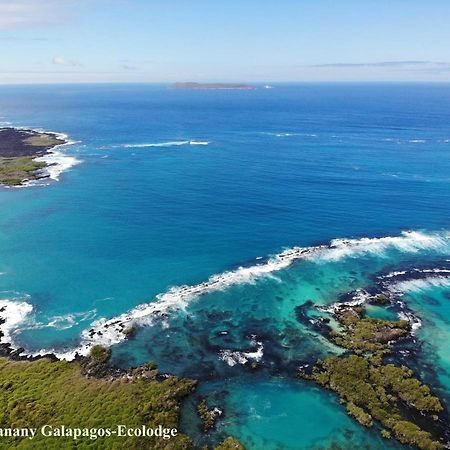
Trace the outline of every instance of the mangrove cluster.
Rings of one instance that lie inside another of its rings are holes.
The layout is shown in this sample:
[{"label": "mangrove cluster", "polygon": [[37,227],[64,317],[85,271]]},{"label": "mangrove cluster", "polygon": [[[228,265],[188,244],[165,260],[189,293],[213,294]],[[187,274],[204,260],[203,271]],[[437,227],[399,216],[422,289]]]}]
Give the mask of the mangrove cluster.
[{"label": "mangrove cluster", "polygon": [[[168,375],[160,375],[154,363],[149,363],[127,371],[110,367],[106,363],[110,355],[109,349],[99,346],[94,346],[90,356],[70,362],[41,358],[34,361],[14,360],[0,356],[0,429],[39,428],[44,426],[89,429],[113,428],[118,425],[134,428],[142,427],[172,429],[178,429],[181,401],[195,389],[196,381]],[[193,443],[187,435],[179,433],[169,439],[164,439],[159,436],[111,436],[94,439],[88,435],[79,436],[75,442],[72,436],[53,438],[37,433],[32,440],[19,437],[2,437],[2,446],[9,448],[33,449],[37,448],[56,449],[155,449],[188,450],[193,448]],[[242,444],[232,438],[228,438],[218,447],[223,450],[230,449],[243,450]]]},{"label": "mangrove cluster", "polygon": [[330,331],[329,337],[333,342],[347,350],[343,355],[330,357],[317,361],[311,372],[301,371],[300,376],[313,381],[320,385],[337,393],[342,404],[346,405],[347,413],[362,425],[368,427],[377,426],[384,438],[394,438],[404,444],[413,445],[424,450],[437,450],[444,447],[439,431],[439,415],[444,410],[440,400],[432,394],[430,388],[421,382],[408,367],[385,362],[386,357],[392,354],[395,341],[408,335],[410,328],[407,321],[390,321],[366,317],[364,308],[360,306],[349,306],[344,304],[335,309],[334,314],[340,325],[339,329]]}]

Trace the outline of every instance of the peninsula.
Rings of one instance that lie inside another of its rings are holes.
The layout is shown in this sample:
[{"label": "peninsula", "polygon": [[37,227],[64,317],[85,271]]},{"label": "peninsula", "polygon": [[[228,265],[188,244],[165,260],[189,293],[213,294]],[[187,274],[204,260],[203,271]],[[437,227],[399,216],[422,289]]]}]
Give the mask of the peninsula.
[{"label": "peninsula", "polygon": [[208,83],[186,82],[177,82],[172,85],[172,89],[195,90],[253,90],[257,88],[251,85],[238,83]]},{"label": "peninsula", "polygon": [[48,177],[48,175],[45,170],[50,164],[41,158],[52,153],[52,149],[59,145],[66,144],[67,141],[55,133],[43,132],[27,129],[23,129],[7,127],[8,128],[0,128],[0,184],[7,186],[19,186],[31,181]]}]

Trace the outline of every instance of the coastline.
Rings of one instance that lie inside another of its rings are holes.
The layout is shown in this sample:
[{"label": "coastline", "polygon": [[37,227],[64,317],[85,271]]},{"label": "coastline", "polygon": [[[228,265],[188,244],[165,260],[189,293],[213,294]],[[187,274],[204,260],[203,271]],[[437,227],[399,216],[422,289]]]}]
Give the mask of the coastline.
[{"label": "coastline", "polygon": [[20,188],[34,186],[44,186],[48,185],[45,180],[59,181],[61,174],[82,161],[73,156],[68,155],[60,151],[61,148],[75,144],[77,141],[70,140],[67,134],[35,128],[16,126],[0,127],[0,186],[4,188]]},{"label": "coastline", "polygon": [[[89,327],[81,332],[79,344],[75,348],[58,350],[52,349],[45,349],[29,352],[14,343],[12,332],[17,329],[19,324],[26,321],[33,314],[33,306],[26,295],[16,298],[5,298],[0,301],[0,317],[3,322],[0,326],[0,344],[9,346],[14,354],[26,357],[33,357],[52,354],[59,359],[71,360],[88,355],[93,346],[98,345],[109,347],[120,343],[129,338],[128,330],[137,331],[140,327],[153,324],[156,319],[165,323],[171,314],[184,309],[193,301],[206,294],[222,290],[235,285],[244,284],[251,284],[264,277],[272,277],[273,273],[287,269],[300,261],[336,261],[341,258],[369,254],[379,254],[391,249],[413,254],[421,250],[445,248],[450,244],[450,236],[447,232],[431,233],[427,234],[415,231],[408,231],[400,235],[377,238],[345,239],[336,239],[327,244],[310,247],[293,247],[273,256],[257,260],[256,265],[240,266],[235,270],[213,275],[207,280],[196,285],[175,286],[156,296],[152,302],[141,304],[130,310],[112,318],[100,318],[91,323]],[[434,282],[437,277],[439,282],[450,282],[450,270],[443,268],[426,268],[383,274],[374,284],[382,293],[398,302],[400,313],[410,322],[413,334],[422,322],[406,308],[402,301],[401,283]],[[239,351],[235,355],[234,360],[259,359],[263,356],[263,345],[256,344],[247,352],[243,352],[244,358],[239,358]],[[354,304],[358,305],[365,302],[365,297],[371,295],[360,289],[360,297],[353,299]],[[221,356],[228,356],[227,348]]]},{"label": "coastline", "polygon": [[[414,316],[403,302],[399,302],[391,292],[387,291],[362,292],[358,290],[343,297],[328,307],[320,307],[307,303],[298,307],[297,319],[308,326],[308,310],[317,309],[327,315],[310,322],[315,331],[344,350],[342,354],[312,361],[299,367],[298,377],[337,394],[340,402],[347,410],[347,414],[363,426],[377,429],[385,440],[394,439],[403,444],[410,445],[425,450],[435,450],[447,448],[450,444],[450,437],[446,426],[449,417],[441,398],[434,396],[439,386],[426,384],[422,381],[420,372],[416,366],[414,354],[418,344],[414,332],[414,321],[409,320]],[[397,320],[388,320],[371,317],[366,310],[370,305],[393,308],[397,314]],[[333,325],[328,315],[336,321]]]},{"label": "coastline", "polygon": [[[298,305],[296,312],[297,319],[323,335],[325,339],[331,339],[329,322],[320,318],[312,320],[308,316],[308,308],[313,308],[339,318],[344,313],[351,312],[350,317],[358,313],[361,321],[375,321],[378,327],[373,332],[378,336],[376,342],[380,342],[375,350],[383,352],[391,348],[391,343],[395,344],[390,352],[390,358],[395,364],[394,370],[401,370],[406,383],[421,383],[420,379],[413,378],[408,369],[403,369],[404,366],[414,367],[409,359],[414,357],[410,350],[418,347],[414,334],[416,326],[420,321],[403,301],[399,299],[401,283],[419,280],[425,280],[429,277],[444,277],[450,273],[449,269],[424,268],[407,271],[396,271],[377,276],[377,286],[369,290],[358,289],[343,295],[334,303],[328,306],[308,305]],[[101,346],[94,345],[86,356],[77,355],[69,364],[75,364],[88,369],[85,374],[102,380],[111,381],[132,377],[141,371],[154,371],[144,365],[128,371],[103,364],[90,363],[93,353],[93,348]],[[230,367],[239,364],[254,369],[262,356],[262,343],[254,341],[254,345],[258,347],[254,353],[237,352],[219,355]],[[49,359],[57,364],[66,363],[53,354],[45,354],[30,356],[23,354],[23,349],[13,349],[9,344],[1,343],[0,358],[5,356],[10,360],[30,362]],[[438,411],[437,415],[421,415],[420,427],[440,435],[440,439],[434,443],[445,445],[445,432],[442,428],[447,419],[446,413]],[[366,318],[361,312],[369,304],[389,306],[397,313],[397,321],[378,320]],[[350,401],[347,413],[363,425],[371,427],[372,419],[358,406],[354,407]],[[358,359],[352,360],[348,355],[334,356],[330,359],[330,364],[341,361],[345,364],[361,363],[363,361],[357,350]],[[299,367],[309,381],[309,374],[315,362],[310,360],[307,364],[303,364]],[[8,312],[8,304],[0,304],[1,330],[5,321],[3,313]],[[27,302],[22,302],[21,315],[31,314],[32,310]],[[172,376],[165,374],[161,374],[151,380],[160,382]],[[363,338],[360,345],[364,345],[364,350],[371,341],[370,335],[367,340]],[[409,409],[398,404],[400,414],[407,414]],[[391,432],[384,430],[382,436],[390,439]],[[19,321],[20,314],[11,317],[11,322]],[[393,367],[392,362],[388,365],[382,365],[380,370]],[[423,434],[427,440],[431,439],[430,434]],[[435,390],[434,384],[429,384],[431,391]],[[198,408],[200,415],[205,412],[202,408]],[[400,432],[396,431],[396,436],[402,438]],[[428,389],[427,385],[421,384],[424,389]],[[429,448],[418,444],[419,448]],[[2,331],[1,340],[5,337]],[[330,366],[330,370],[334,370],[334,366]],[[433,401],[438,402],[435,396]],[[18,310],[12,310],[12,314]]]},{"label": "coastline", "polygon": [[[82,445],[92,441],[92,433],[99,429],[114,429],[120,424],[128,428],[141,429],[145,427],[155,430],[160,428],[176,430],[169,440],[156,433],[141,435],[125,435],[121,438],[123,446],[146,448],[173,448],[174,444],[182,448],[191,448],[191,439],[186,435],[178,432],[180,413],[180,405],[183,399],[194,390],[196,381],[160,374],[154,364],[146,364],[127,371],[108,366],[107,359],[94,354],[73,362],[58,361],[43,357],[33,361],[15,361],[10,358],[0,357],[2,392],[17,400],[4,407],[6,414],[2,429],[21,429],[25,420],[28,429],[38,430],[44,427],[55,429],[77,429],[82,430],[75,439],[73,433],[55,434],[66,446],[77,440]],[[51,440],[52,436],[41,432],[33,434],[33,439],[42,445]],[[13,434],[2,438],[3,445],[17,445],[19,436]],[[116,433],[97,435],[107,442],[114,442]],[[14,413],[14,407],[24,407],[19,420]],[[142,404],[151,405],[150,410],[148,406],[143,410]],[[32,402],[26,399],[31,395],[34,397]],[[105,404],[109,404],[107,410],[103,409]]]},{"label": "coastline", "polygon": [[[1,342],[5,334],[1,328],[5,321],[4,317],[0,317],[0,370],[2,374],[0,394],[10,383],[10,379],[14,379],[13,389],[7,387],[9,396],[17,394],[20,398],[27,396],[21,392],[33,389],[33,407],[37,408],[37,412],[28,418],[27,429],[38,430],[40,426],[70,430],[65,434],[54,435],[73,440],[71,429],[84,430],[75,440],[92,440],[90,430],[103,429],[110,430],[119,426],[128,428],[153,430],[151,434],[128,435],[132,443],[140,448],[173,448],[173,440],[177,443],[177,448],[190,449],[197,448],[190,435],[180,431],[180,423],[182,412],[181,406],[184,400],[195,392],[198,381],[193,379],[159,372],[156,363],[152,362],[126,369],[108,363],[111,353],[110,348],[97,345],[92,347],[87,355],[77,355],[74,359],[67,361],[59,358],[53,353],[31,356],[23,354],[23,348],[14,349],[10,343]],[[217,407],[205,412],[199,408],[198,414],[204,426],[203,431],[205,435],[213,428],[223,411]],[[221,433],[222,439],[213,448],[217,450],[244,450],[244,446],[234,437]],[[86,415],[83,411],[92,404],[104,405],[104,397],[108,397],[108,410],[106,415],[102,407],[96,408],[94,413]],[[66,390],[54,389],[55,383],[60,385],[61,379],[63,385],[70,385],[70,400],[66,396],[61,400],[58,393]],[[46,411],[48,402],[52,403],[52,397],[57,397],[58,407],[40,417],[41,411]],[[170,439],[162,438],[154,430],[162,429],[175,431]],[[12,420],[4,423],[2,429],[18,429],[16,423]],[[107,439],[114,439],[117,433],[113,431],[109,434],[98,436]],[[0,314],[6,312],[3,300],[0,304]],[[39,439],[44,440],[50,436],[41,432]],[[70,422],[61,422],[62,418],[70,416]],[[48,373],[44,383],[41,378],[43,373]],[[11,435],[11,443],[15,442],[15,435]],[[73,416],[75,402],[77,414]],[[22,304],[23,309],[27,309],[27,304]],[[141,403],[147,404],[142,410]],[[135,412],[130,415],[130,410]]]}]

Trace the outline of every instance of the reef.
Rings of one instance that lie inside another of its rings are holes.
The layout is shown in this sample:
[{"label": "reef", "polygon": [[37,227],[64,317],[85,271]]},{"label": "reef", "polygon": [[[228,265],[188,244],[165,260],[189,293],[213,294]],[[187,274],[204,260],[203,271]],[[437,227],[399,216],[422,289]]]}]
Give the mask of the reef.
[{"label": "reef", "polygon": [[217,446],[215,450],[244,450],[244,446],[237,440],[235,438],[229,437],[222,442],[222,443]]},{"label": "reef", "polygon": [[52,152],[50,151],[55,147],[68,142],[55,133],[41,132],[33,130],[12,128],[0,128],[0,184],[7,186],[19,186],[31,181],[49,177],[44,169],[50,164],[42,160],[37,160]]},{"label": "reef", "polygon": [[[394,438],[403,444],[412,445],[424,450],[437,450],[445,447],[445,431],[448,418],[439,399],[431,393],[431,389],[417,378],[412,370],[404,365],[395,365],[395,344],[410,336],[410,323],[404,320],[390,321],[366,317],[364,307],[345,304],[333,306],[333,314],[341,327],[329,331],[327,338],[347,351],[341,355],[329,357],[323,360],[318,360],[311,370],[305,367],[300,370],[300,377],[311,381],[338,394],[341,403],[346,406],[347,413],[365,427],[377,427],[383,437],[387,439]],[[377,298],[377,303],[386,304],[385,298]]]},{"label": "reef", "polygon": [[203,426],[203,430],[205,433],[213,428],[218,418],[222,413],[221,409],[215,408],[209,408],[207,403],[204,398],[197,406],[197,411],[199,415],[202,420]]}]

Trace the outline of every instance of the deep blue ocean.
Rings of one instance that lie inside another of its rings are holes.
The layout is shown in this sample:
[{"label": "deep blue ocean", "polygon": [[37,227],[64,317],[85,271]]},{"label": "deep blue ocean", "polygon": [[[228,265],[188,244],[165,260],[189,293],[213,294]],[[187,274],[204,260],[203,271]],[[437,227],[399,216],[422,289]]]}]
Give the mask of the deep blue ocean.
[{"label": "deep blue ocean", "polygon": [[[403,271],[403,278],[389,287],[422,322],[416,333],[417,350],[409,361],[448,406],[450,402],[450,277],[450,172],[450,84],[303,84],[245,91],[182,91],[162,85],[94,85],[0,86],[0,126],[22,126],[66,133],[75,143],[60,150],[81,162],[45,186],[0,190],[0,299],[29,307],[9,330],[12,341],[29,353],[52,351],[67,354],[90,340],[85,330],[103,330],[94,339],[113,342],[113,362],[125,368],[154,359],[162,371],[200,379],[197,396],[208,396],[224,413],[215,431],[202,438],[193,410],[196,399],[186,402],[182,427],[199,443],[232,433],[251,449],[318,449],[334,443],[351,448],[403,448],[398,444],[380,439],[377,430],[366,430],[349,418],[335,396],[295,377],[295,369],[303,363],[341,352],[297,319],[296,308],[311,299],[315,304],[331,304],[343,294],[376,285],[388,273]],[[135,338],[124,341],[105,334],[104,321],[119,316],[138,328]],[[275,257],[287,248],[326,245],[336,238],[347,239],[284,265]],[[194,293],[183,294],[177,286],[194,286]],[[373,311],[373,315],[390,315],[389,311]]]}]

